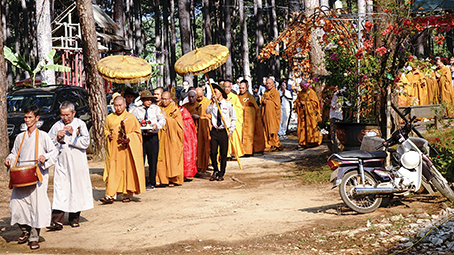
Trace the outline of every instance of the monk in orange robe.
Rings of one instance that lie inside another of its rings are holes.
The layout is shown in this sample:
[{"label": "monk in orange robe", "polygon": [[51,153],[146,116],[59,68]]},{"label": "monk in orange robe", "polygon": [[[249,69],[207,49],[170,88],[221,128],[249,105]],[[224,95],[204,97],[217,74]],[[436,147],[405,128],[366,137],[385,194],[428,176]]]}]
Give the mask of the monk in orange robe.
[{"label": "monk in orange robe", "polygon": [[197,96],[196,100],[192,104],[188,95],[189,102],[183,105],[191,114],[195,124],[197,133],[197,170],[202,173],[206,172],[208,166],[210,161],[210,142],[211,138],[210,134],[211,126],[211,114],[206,114],[206,109],[211,101],[207,98],[204,95],[203,89],[199,87],[195,89],[196,94]]},{"label": "monk in orange robe", "polygon": [[426,76],[427,89],[428,93],[428,100],[429,104],[438,104],[439,102],[439,91],[438,82],[436,78],[435,72],[431,72],[430,75]]},{"label": "monk in orange robe", "polygon": [[257,104],[255,98],[247,91],[248,85],[246,80],[240,81],[239,89],[239,93],[238,97],[244,109],[243,124],[243,138],[242,143],[245,154],[250,155],[256,152],[260,152],[264,151],[265,147],[265,139],[262,121],[260,113],[260,109]]},{"label": "monk in orange robe", "polygon": [[166,119],[166,125],[161,129],[162,131],[160,138],[160,149],[158,158],[156,182],[162,185],[166,185],[173,186],[182,184],[184,180],[184,161],[183,157],[184,137],[184,126],[180,110],[176,104],[172,101],[170,92],[166,91],[161,94],[161,107],[165,113]]},{"label": "monk in orange robe", "polygon": [[[123,194],[123,202],[129,202],[132,198],[133,193],[138,194],[146,191],[145,173],[144,166],[142,146],[142,136],[139,122],[135,116],[125,110],[126,106],[126,100],[121,96],[114,98],[114,104],[115,112],[110,114],[105,120],[104,131],[107,143],[106,148],[107,153],[105,163],[105,167],[103,179],[107,184],[105,195],[100,201],[105,204],[113,203],[113,199],[116,194]],[[125,123],[123,127],[121,122]]]},{"label": "monk in orange robe", "polygon": [[269,77],[266,81],[266,90],[263,95],[261,99],[261,104],[262,106],[261,111],[263,124],[265,132],[266,144],[267,147],[270,146],[270,151],[279,151],[283,150],[279,139],[278,132],[280,124],[281,107],[280,96],[278,91],[276,90],[274,80]]},{"label": "monk in orange robe", "polygon": [[406,76],[407,79],[410,84],[413,85],[413,97],[417,97],[417,102],[414,101],[416,100],[411,100],[412,102],[411,106],[412,105],[425,105],[429,104],[428,99],[427,92],[427,88],[425,79],[426,79],[425,75],[418,69],[415,67],[412,72],[408,73]]},{"label": "monk in orange robe", "polygon": [[446,115],[451,118],[454,117],[454,93],[453,89],[451,73],[449,67],[445,66],[439,57],[437,60],[436,64],[438,69],[436,73],[436,75],[438,82],[440,94],[440,99],[442,103],[446,103],[447,104]]},{"label": "monk in orange robe", "polygon": [[223,82],[227,96],[226,100],[232,104],[235,111],[236,117],[236,127],[234,133],[233,131],[233,136],[230,140],[228,153],[231,157],[235,157],[235,153],[239,158],[245,154],[242,143],[243,127],[243,107],[237,95],[231,92],[232,88],[232,82],[228,80]]},{"label": "monk in orange robe", "polygon": [[320,113],[319,100],[315,92],[308,83],[304,84],[301,84],[301,90],[298,94],[297,98],[294,103],[295,107],[294,106],[295,110],[298,115],[298,124],[297,128],[298,144],[298,149],[305,149],[309,144],[316,145],[320,145],[322,141],[322,136],[320,136],[320,129],[318,126],[318,122],[321,121]]}]

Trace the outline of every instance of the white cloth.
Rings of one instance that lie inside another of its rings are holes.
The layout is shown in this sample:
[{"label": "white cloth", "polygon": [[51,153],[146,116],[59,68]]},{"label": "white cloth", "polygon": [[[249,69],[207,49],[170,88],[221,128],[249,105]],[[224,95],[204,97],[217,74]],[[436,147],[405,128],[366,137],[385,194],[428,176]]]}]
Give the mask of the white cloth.
[{"label": "white cloth", "polygon": [[73,130],[72,136],[67,132],[63,138],[66,144],[62,144],[57,141],[58,131],[63,130],[65,125],[61,120],[55,123],[49,132],[49,135],[59,152],[54,171],[53,200],[52,209],[67,212],[77,212],[91,209],[94,207],[93,200],[93,193],[86,153],[86,149],[90,143],[89,132],[84,122],[78,118],[74,118],[72,122],[68,125],[72,126]]},{"label": "white cloth", "polygon": [[212,92],[209,84],[208,82],[205,86],[205,94],[206,98],[211,99],[212,97]]},{"label": "white cloth", "polygon": [[[221,107],[222,116],[226,123],[227,127],[230,131],[234,131],[236,127],[236,122],[237,120],[235,112],[232,104],[228,101],[224,99],[222,99],[219,103],[220,109]],[[211,121],[214,128],[225,128],[223,123],[219,126],[217,125],[218,107],[214,104],[212,103],[207,107],[206,112],[207,114],[211,114]]]},{"label": "white cloth", "polygon": [[233,84],[232,87],[232,91],[235,91],[235,95],[236,93],[238,96],[239,92],[239,85],[237,84]]},{"label": "white cloth", "polygon": [[336,91],[333,96],[331,100],[330,115],[330,119],[334,118],[339,120],[343,120],[343,115],[342,117],[343,112],[342,109],[342,105],[341,101],[339,97],[339,91]]},{"label": "white cloth", "polygon": [[281,100],[281,120],[279,129],[278,134],[280,136],[285,136],[287,132],[288,122],[290,115],[291,108],[290,104],[292,99],[292,94],[289,90],[285,89],[283,93],[280,89],[279,92]]},{"label": "white cloth", "polygon": [[[47,192],[49,174],[48,176],[49,168],[55,163],[58,152],[49,136],[46,132],[39,130],[39,136],[38,157],[42,155],[47,159],[44,164],[38,164],[43,177],[43,181],[39,182],[35,185],[26,187],[14,187],[12,193],[10,201],[11,225],[20,224],[31,226],[33,228],[43,228],[49,226],[51,221],[51,207]],[[24,166],[34,164],[22,161],[35,160],[35,150],[36,128],[29,137],[26,131],[16,137],[11,153],[7,157],[13,164],[17,156],[20,156],[16,166]],[[17,155],[22,139],[26,135],[19,155]]]},{"label": "white cloth", "polygon": [[136,102],[132,102],[132,104],[131,102],[127,108],[129,108],[127,110],[129,111],[127,112],[132,112],[133,109],[137,107],[138,106],[134,103]]},{"label": "white cloth", "polygon": [[[157,130],[153,131],[149,131],[153,133],[158,133],[159,129],[163,128],[166,122],[165,117],[163,114],[161,109],[157,105],[151,104],[147,111],[147,116],[151,123],[151,126],[155,124],[157,125]],[[131,113],[138,119],[139,123],[141,123],[145,116],[145,107],[143,106],[137,106]]]}]

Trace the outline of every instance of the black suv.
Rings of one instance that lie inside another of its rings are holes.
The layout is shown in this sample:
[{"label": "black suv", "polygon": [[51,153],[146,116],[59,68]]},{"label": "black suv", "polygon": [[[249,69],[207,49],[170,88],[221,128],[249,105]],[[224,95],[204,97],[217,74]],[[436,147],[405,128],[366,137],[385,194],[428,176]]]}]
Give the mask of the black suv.
[{"label": "black suv", "polygon": [[59,109],[61,102],[68,101],[74,103],[76,111],[76,116],[85,122],[89,131],[91,127],[91,113],[88,101],[88,93],[84,88],[73,86],[54,85],[37,88],[24,88],[13,91],[7,95],[7,110],[8,114],[7,119],[7,125],[10,142],[10,148],[12,148],[15,139],[18,134],[26,130],[23,111],[25,107],[34,104],[38,106],[40,110],[40,119],[37,125],[39,129],[48,132],[54,124],[61,119]]}]

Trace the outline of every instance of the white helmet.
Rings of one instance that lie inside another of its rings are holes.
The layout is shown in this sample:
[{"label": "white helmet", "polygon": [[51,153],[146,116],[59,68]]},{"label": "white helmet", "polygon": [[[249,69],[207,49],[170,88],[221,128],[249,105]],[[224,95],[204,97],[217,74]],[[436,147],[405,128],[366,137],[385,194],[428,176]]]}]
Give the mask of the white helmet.
[{"label": "white helmet", "polygon": [[420,154],[414,151],[410,151],[405,153],[404,153],[401,158],[401,162],[404,167],[408,169],[413,169],[417,167],[419,165],[420,161]]}]

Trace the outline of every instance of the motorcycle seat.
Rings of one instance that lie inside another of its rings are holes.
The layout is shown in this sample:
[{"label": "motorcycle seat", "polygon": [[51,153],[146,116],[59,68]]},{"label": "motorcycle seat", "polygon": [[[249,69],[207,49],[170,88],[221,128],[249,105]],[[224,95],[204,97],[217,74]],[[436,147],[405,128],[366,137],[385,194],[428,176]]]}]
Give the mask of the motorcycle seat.
[{"label": "motorcycle seat", "polygon": [[351,151],[346,151],[338,153],[341,157],[348,158],[370,159],[377,158],[385,158],[387,157],[387,153],[384,151],[375,151],[371,152],[362,150],[353,150]]}]

